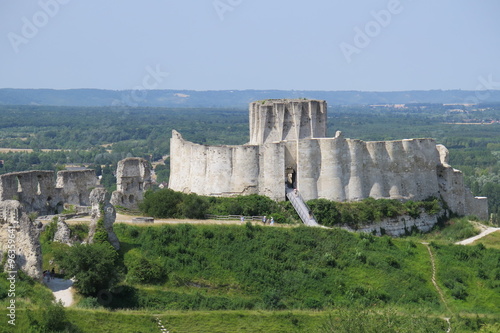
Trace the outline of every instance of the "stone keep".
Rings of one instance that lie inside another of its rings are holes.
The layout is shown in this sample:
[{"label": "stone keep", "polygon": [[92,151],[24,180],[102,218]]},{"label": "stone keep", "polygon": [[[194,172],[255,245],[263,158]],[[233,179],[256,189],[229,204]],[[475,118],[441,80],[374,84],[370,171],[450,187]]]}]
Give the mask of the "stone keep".
[{"label": "stone keep", "polygon": [[134,209],[138,209],[138,202],[142,200],[145,191],[151,187],[151,170],[149,164],[145,159],[132,157],[118,162],[116,175],[117,181],[117,190],[112,193],[112,196],[110,201],[112,205]]},{"label": "stone keep", "polygon": [[269,100],[250,103],[250,143],[239,146],[208,146],[187,142],[178,132],[173,131],[171,142],[171,171],[169,186],[173,190],[212,196],[224,196],[254,194],[265,195],[275,200],[285,200],[285,186],[298,188],[305,200],[320,198],[336,201],[358,201],[368,197],[407,200],[421,200],[431,197],[442,197],[453,211],[461,215],[469,214],[488,219],[487,199],[474,197],[464,186],[462,173],[448,165],[448,153],[445,147],[437,144],[432,138],[368,142],[346,138],[339,132],[332,138],[326,138],[327,107],[325,101],[297,100]]}]

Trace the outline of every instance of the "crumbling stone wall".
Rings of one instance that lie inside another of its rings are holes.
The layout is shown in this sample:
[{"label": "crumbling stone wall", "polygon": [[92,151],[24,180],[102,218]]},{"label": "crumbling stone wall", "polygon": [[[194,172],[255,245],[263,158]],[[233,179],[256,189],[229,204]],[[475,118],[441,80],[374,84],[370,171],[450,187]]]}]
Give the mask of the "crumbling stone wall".
[{"label": "crumbling stone wall", "polygon": [[[7,262],[6,269],[13,270],[20,269],[33,278],[40,278],[42,260],[39,239],[40,228],[30,220],[29,215],[34,212],[40,215],[50,215],[62,212],[64,203],[68,203],[81,205],[90,204],[88,197],[92,186],[98,184],[93,169],[84,171],[59,171],[57,183],[53,171],[28,171],[11,173],[0,175],[0,252],[5,253],[15,258],[12,266]],[[14,251],[8,247],[14,245]]]},{"label": "crumbling stone wall", "polygon": [[145,159],[131,157],[133,158],[127,158],[118,162],[116,175],[117,181],[117,190],[113,192],[110,202],[115,206],[121,206],[127,208],[134,209],[138,209],[138,204],[143,198],[145,191],[151,187],[151,171],[149,163]]},{"label": "crumbling stone wall", "polygon": [[58,210],[62,210],[63,203],[60,189],[55,188],[54,171],[28,171],[24,172],[17,172],[0,175],[0,201],[11,200],[17,200],[22,204],[26,212],[36,211],[41,215],[55,214]]},{"label": "crumbling stone wall", "polygon": [[39,235],[40,231],[34,223],[29,219],[20,202],[15,200],[0,201],[0,254],[7,254],[7,260],[4,267],[6,271],[13,271],[22,270],[31,277],[37,279],[41,279],[42,269],[42,260],[41,249],[39,241]]},{"label": "crumbling stone wall", "polygon": [[92,205],[91,215],[92,221],[89,227],[89,232],[87,242],[88,244],[94,243],[96,235],[101,231],[106,233],[108,240],[116,250],[120,249],[119,239],[114,232],[113,225],[116,219],[116,211],[113,205],[109,202],[108,193],[105,188],[95,188],[90,195],[90,201]]},{"label": "crumbling stone wall", "polygon": [[99,184],[99,182],[94,170],[88,169],[90,170],[82,170],[74,171],[64,170],[57,173],[56,187],[60,189],[63,202],[66,204],[81,206],[90,206],[89,196],[91,191]]}]

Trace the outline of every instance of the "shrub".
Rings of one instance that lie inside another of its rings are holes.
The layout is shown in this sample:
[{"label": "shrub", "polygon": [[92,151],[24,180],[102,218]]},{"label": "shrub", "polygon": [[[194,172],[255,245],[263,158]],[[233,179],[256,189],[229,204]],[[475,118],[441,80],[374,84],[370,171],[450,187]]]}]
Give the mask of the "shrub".
[{"label": "shrub", "polygon": [[77,290],[83,295],[88,296],[96,296],[98,292],[108,289],[118,281],[118,254],[108,242],[85,245],[78,244],[63,251],[58,252],[54,255],[60,267],[64,270],[66,278],[76,277],[74,285]]},{"label": "shrub", "polygon": [[145,257],[138,251],[135,249],[128,252],[125,256],[124,262],[128,270],[127,275],[127,280],[132,283],[144,283],[149,284],[163,282],[165,281],[167,276],[165,271],[163,267],[159,264]]}]

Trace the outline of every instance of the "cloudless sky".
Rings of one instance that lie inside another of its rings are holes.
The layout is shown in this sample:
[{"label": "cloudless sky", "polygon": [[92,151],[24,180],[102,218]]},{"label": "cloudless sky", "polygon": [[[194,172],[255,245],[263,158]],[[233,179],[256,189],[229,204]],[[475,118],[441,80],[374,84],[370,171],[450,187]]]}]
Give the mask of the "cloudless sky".
[{"label": "cloudless sky", "polygon": [[211,90],[244,89],[347,90],[382,91],[442,89],[500,89],[500,0],[310,0],[75,0],[0,0],[0,88],[94,88],[119,90],[139,88]]}]

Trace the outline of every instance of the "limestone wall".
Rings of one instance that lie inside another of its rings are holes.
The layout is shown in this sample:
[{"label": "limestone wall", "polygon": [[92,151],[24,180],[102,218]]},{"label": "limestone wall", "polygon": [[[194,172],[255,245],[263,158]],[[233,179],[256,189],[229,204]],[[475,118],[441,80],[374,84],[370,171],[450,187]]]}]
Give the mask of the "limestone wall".
[{"label": "limestone wall", "polygon": [[486,197],[474,197],[470,191],[464,185],[462,172],[451,167],[448,163],[449,152],[443,145],[437,145],[437,149],[440,157],[440,164],[437,169],[438,183],[440,190],[440,194],[447,203],[450,209],[455,213],[462,215],[474,215],[482,219],[486,220],[489,218],[488,213],[488,203]]},{"label": "limestone wall", "polygon": [[[261,169],[270,169],[274,162],[276,148],[262,148],[263,157],[259,158],[261,150],[258,146],[249,145],[239,146],[206,146],[185,141],[178,132],[173,131],[171,142],[171,175],[169,181],[169,188],[188,193],[196,193],[201,195],[224,196],[243,194],[259,194],[259,184],[262,180]],[[267,190],[270,194],[273,190]],[[262,187],[266,187],[263,182]]]},{"label": "limestone wall", "polygon": [[55,187],[54,171],[27,171],[5,174],[0,176],[0,201],[9,200],[17,200],[23,204],[24,208],[27,212],[35,211],[42,215],[53,214],[57,208],[62,206],[61,190]]},{"label": "limestone wall", "polygon": [[40,244],[38,238],[40,232],[34,224],[29,219],[24,211],[20,202],[16,200],[7,200],[5,201],[0,201],[0,254],[7,253],[7,258],[12,260],[5,263],[5,269],[9,271],[16,271],[20,269],[33,278],[37,279],[41,278],[42,261]]},{"label": "limestone wall", "polygon": [[171,142],[171,171],[169,188],[179,191],[204,195],[232,195],[257,193],[278,200],[285,200],[285,186],[293,186],[299,189],[305,200],[320,198],[336,201],[357,201],[368,197],[418,201],[431,197],[442,197],[453,211],[459,214],[472,214],[484,219],[489,218],[486,198],[475,198],[464,185],[462,173],[448,165],[447,150],[432,139],[413,139],[367,142],[360,140],[344,138],[339,131],[333,138],[326,138],[326,103],[322,101],[294,100],[267,100],[250,103],[250,143],[242,146],[206,146],[185,141],[178,132],[173,131]]},{"label": "limestone wall", "polygon": [[94,170],[82,170],[74,171],[64,170],[57,173],[56,187],[61,189],[62,201],[67,204],[82,206],[90,206],[89,196],[92,189],[96,187],[99,183]]},{"label": "limestone wall", "polygon": [[[340,134],[334,138],[300,140],[298,144],[299,150],[298,156],[297,185],[305,199],[322,198],[338,201],[357,201],[368,197],[382,198],[422,200],[430,196],[439,196],[439,189],[437,181],[437,167],[440,162],[434,139],[418,139],[378,142],[365,142],[360,140],[346,139]],[[286,144],[293,145],[296,143],[292,142]]]},{"label": "limestone wall", "polygon": [[415,229],[421,232],[429,232],[437,223],[439,217],[443,215],[444,211],[437,215],[429,215],[423,211],[418,218],[413,218],[409,216],[400,216],[392,218],[387,218],[380,222],[361,225],[356,228],[355,229],[349,226],[341,226],[343,229],[354,232],[372,233],[379,236],[386,234],[390,236],[397,237],[410,233]]},{"label": "limestone wall", "polygon": [[145,159],[131,157],[133,158],[127,158],[118,162],[116,175],[117,181],[117,190],[112,193],[111,204],[116,206],[117,205],[132,209],[136,209],[138,204],[143,198],[144,193],[151,185],[151,172],[149,164]]},{"label": "limestone wall", "polygon": [[260,101],[251,103],[249,112],[250,134],[250,140],[249,144],[254,145],[285,140],[293,140],[305,138],[320,138],[326,136],[327,114],[326,101],[291,99],[293,100],[273,99],[270,100]]}]

